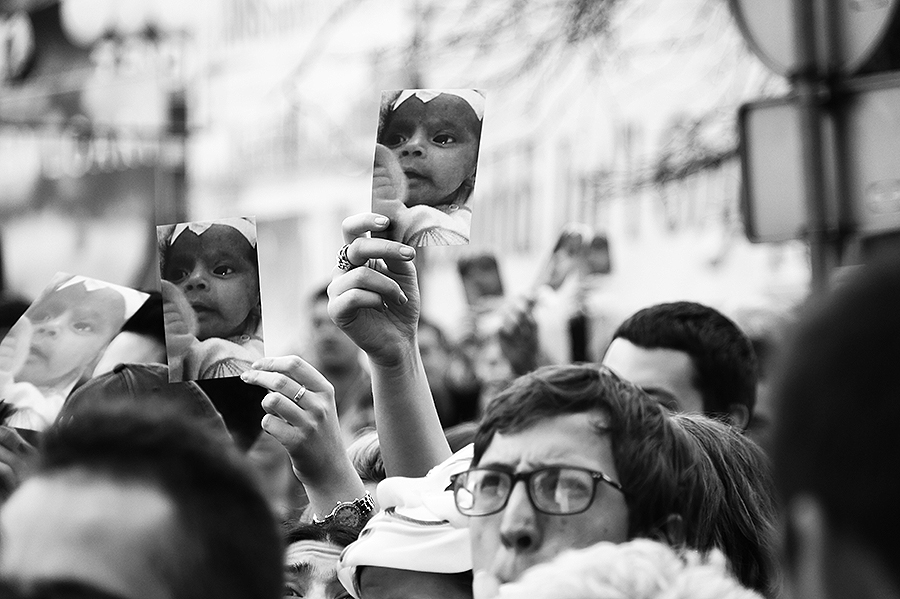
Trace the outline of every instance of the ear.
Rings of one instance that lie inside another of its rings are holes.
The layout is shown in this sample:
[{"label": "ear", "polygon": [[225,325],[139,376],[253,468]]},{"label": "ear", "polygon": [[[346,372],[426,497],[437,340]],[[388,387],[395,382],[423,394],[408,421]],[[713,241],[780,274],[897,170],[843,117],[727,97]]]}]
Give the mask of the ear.
[{"label": "ear", "polygon": [[826,588],[827,523],[821,504],[810,495],[799,495],[790,500],[786,510],[787,558],[785,572],[786,582],[789,589],[789,596],[799,599],[823,599],[827,597]]},{"label": "ear", "polygon": [[661,540],[672,547],[687,547],[687,534],[684,521],[680,514],[670,513],[660,528]]},{"label": "ear", "polygon": [[729,423],[741,430],[745,430],[749,424],[750,418],[750,414],[746,405],[734,403],[729,405],[728,415]]}]

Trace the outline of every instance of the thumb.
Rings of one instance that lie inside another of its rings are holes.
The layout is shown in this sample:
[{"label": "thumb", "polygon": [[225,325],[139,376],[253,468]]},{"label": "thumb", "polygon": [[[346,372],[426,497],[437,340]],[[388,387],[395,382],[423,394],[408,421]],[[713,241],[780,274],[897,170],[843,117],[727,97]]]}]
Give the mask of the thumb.
[{"label": "thumb", "polygon": [[22,316],[14,325],[0,342],[0,372],[12,377],[22,368],[28,357],[32,339],[33,325],[28,317]]},{"label": "thumb", "polygon": [[393,190],[392,199],[398,200],[405,203],[407,198],[408,186],[407,179],[397,158],[391,150],[382,144],[376,144],[375,151],[375,169],[382,169],[382,173],[387,179],[386,183]]}]

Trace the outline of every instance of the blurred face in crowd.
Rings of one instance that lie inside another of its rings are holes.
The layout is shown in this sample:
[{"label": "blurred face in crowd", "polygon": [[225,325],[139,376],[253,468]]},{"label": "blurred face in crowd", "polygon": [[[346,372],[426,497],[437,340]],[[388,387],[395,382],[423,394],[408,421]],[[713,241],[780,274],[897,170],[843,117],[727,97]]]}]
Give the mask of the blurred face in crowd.
[{"label": "blurred face in crowd", "polygon": [[[628,524],[628,510],[623,493],[609,485],[597,482],[593,500],[584,512],[566,515],[552,515],[537,511],[530,501],[525,481],[518,481],[512,489],[506,507],[498,513],[486,516],[472,516],[469,520],[475,573],[486,572],[501,583],[516,580],[528,567],[548,561],[566,549],[586,547],[600,541],[621,542],[627,540]],[[598,434],[596,426],[605,422],[606,416],[598,411],[547,418],[524,430],[514,433],[496,433],[476,467],[481,468],[489,467],[516,473],[528,472],[547,466],[572,466],[602,472],[618,482],[618,475],[613,458],[611,442],[608,436]]]},{"label": "blurred face in crowd", "polygon": [[24,364],[16,376],[17,380],[31,383],[38,386],[54,386],[65,385],[75,381],[96,361],[101,351],[117,333],[125,321],[125,300],[116,290],[105,288],[88,291],[83,284],[79,283],[56,290],[40,300],[25,313],[32,326],[30,351]]},{"label": "blurred face in crowd", "polygon": [[163,278],[177,285],[183,292],[198,318],[199,328],[198,339],[203,340],[213,337],[227,338],[243,333],[251,313],[260,303],[258,270],[254,250],[249,241],[235,227],[216,223],[199,235],[189,230],[183,231],[169,248]]},{"label": "blurred face in crowd", "polygon": [[382,137],[383,143],[394,152],[408,181],[408,196],[407,205],[440,205],[452,200],[451,196],[476,170],[481,124],[471,106],[460,97],[449,94],[441,94],[426,103],[414,95],[408,98],[393,111],[388,118]]},{"label": "blurred face in crowd", "polygon": [[339,581],[337,576],[338,560],[342,548],[332,543],[318,541],[304,540],[289,544],[285,554],[285,597],[303,597],[307,599],[352,599],[350,595]]},{"label": "blurred face in crowd", "polygon": [[28,479],[9,499],[0,513],[0,534],[3,540],[0,556],[0,575],[23,585],[41,582],[68,581],[81,583],[123,597],[138,599],[169,599],[174,595],[166,578],[176,569],[172,539],[175,534],[175,508],[171,500],[158,490],[144,485],[118,482],[77,469]]},{"label": "blurred face in crowd", "polygon": [[460,575],[405,570],[375,566],[365,566],[359,575],[360,594],[363,599],[397,599],[406,598],[429,599],[471,599],[472,595],[471,585],[466,579],[460,580]]},{"label": "blurred face in crowd", "polygon": [[649,395],[671,410],[681,412],[704,412],[704,407],[702,395],[695,385],[696,373],[691,357],[687,352],[665,348],[643,348],[623,338],[616,338],[610,343],[602,363],[621,377],[640,387]]},{"label": "blurred face in crowd", "polygon": [[450,364],[451,356],[449,349],[445,346],[438,331],[432,326],[420,324],[417,333],[418,344],[426,374],[431,384],[443,384],[446,372]]},{"label": "blurred face in crowd", "polygon": [[356,364],[359,359],[359,349],[347,335],[342,332],[329,316],[327,307],[328,303],[327,299],[315,300],[311,310],[311,332],[312,346],[314,351],[315,367],[327,370],[343,370]]}]

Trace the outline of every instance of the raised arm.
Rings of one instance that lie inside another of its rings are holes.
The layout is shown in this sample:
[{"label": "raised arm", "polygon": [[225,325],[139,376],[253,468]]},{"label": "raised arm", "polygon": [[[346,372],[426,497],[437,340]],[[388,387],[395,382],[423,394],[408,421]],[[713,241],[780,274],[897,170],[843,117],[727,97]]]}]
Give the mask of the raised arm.
[{"label": "raised arm", "polygon": [[339,427],[333,388],[321,373],[299,357],[288,356],[276,358],[264,358],[253,364],[253,369],[241,374],[242,380],[271,390],[261,403],[267,413],[262,422],[263,430],[274,437],[284,446],[290,456],[295,475],[303,484],[308,496],[312,513],[320,518],[330,513],[337,503],[351,501],[363,497],[366,491],[346,453]]},{"label": "raised arm", "polygon": [[376,424],[387,476],[421,476],[451,455],[445,438],[426,377],[417,342],[417,329],[420,301],[416,270],[413,261],[415,249],[397,242],[367,237],[368,233],[386,230],[390,221],[382,215],[367,212],[344,219],[343,228],[348,265],[335,268],[329,290],[329,313],[334,321],[367,355],[371,366]]}]

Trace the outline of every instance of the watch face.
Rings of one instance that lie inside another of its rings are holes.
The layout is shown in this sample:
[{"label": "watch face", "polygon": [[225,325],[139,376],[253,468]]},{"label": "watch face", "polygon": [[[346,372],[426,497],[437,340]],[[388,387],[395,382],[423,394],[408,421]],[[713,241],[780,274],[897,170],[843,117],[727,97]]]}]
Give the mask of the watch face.
[{"label": "watch face", "polygon": [[360,519],[360,514],[357,508],[351,505],[342,505],[335,509],[334,516],[334,521],[339,524],[350,527],[358,526]]}]

